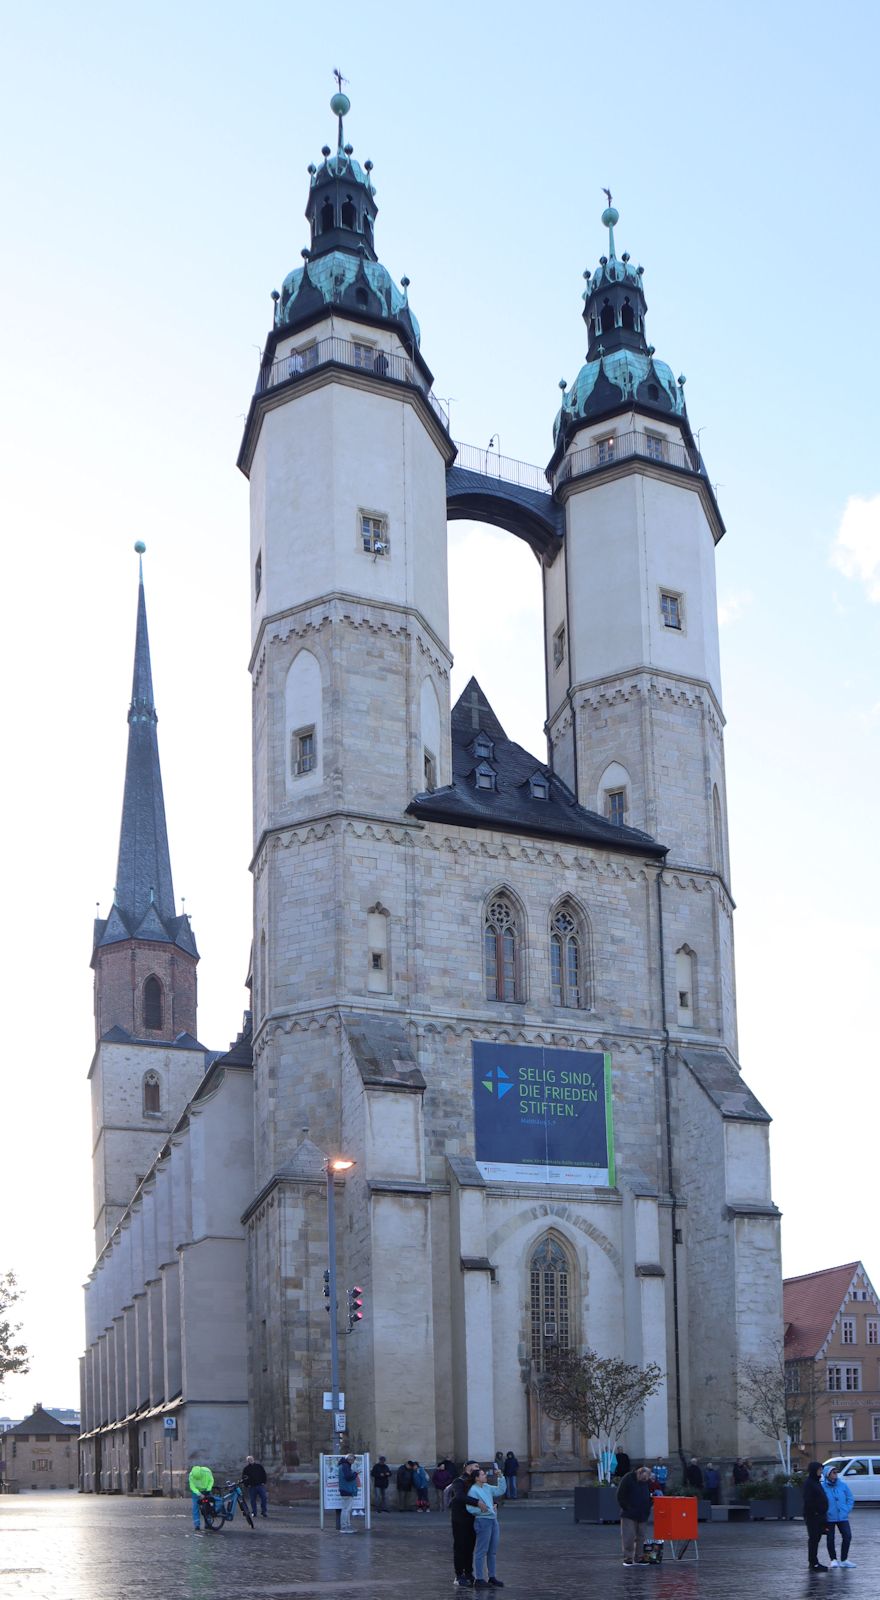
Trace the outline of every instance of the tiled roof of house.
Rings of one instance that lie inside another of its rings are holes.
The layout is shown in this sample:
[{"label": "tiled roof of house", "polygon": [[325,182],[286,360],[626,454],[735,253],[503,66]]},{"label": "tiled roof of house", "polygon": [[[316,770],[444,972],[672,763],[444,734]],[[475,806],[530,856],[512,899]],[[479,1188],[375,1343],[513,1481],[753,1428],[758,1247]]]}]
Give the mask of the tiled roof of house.
[{"label": "tiled roof of house", "polygon": [[43,1437],[56,1436],[60,1437],[79,1433],[79,1424],[65,1423],[38,1405],[32,1414],[7,1431],[12,1434]]},{"label": "tiled roof of house", "polygon": [[826,1341],[855,1276],[862,1264],[855,1262],[783,1280],[785,1337],[784,1352],[786,1360],[815,1359]]}]

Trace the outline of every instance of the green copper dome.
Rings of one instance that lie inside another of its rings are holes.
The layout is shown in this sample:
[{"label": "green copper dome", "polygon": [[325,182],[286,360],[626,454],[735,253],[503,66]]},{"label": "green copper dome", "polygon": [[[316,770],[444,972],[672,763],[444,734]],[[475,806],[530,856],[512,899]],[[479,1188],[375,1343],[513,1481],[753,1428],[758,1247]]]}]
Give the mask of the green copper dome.
[{"label": "green copper dome", "polygon": [[649,353],[645,354],[629,349],[621,349],[601,355],[583,366],[576,380],[564,394],[561,408],[554,422],[554,441],[558,438],[560,426],[571,427],[582,421],[595,420],[629,402],[646,408],[681,416],[686,415],[683,387],[676,381],[670,367]]},{"label": "green copper dome", "polygon": [[276,311],[276,327],[297,325],[322,305],[357,310],[385,320],[402,321],[411,328],[416,344],[420,344],[420,327],[409,307],[407,296],[394,282],[386,268],[381,263],[340,250],[306,260],[305,265],[290,272],[284,280]]}]

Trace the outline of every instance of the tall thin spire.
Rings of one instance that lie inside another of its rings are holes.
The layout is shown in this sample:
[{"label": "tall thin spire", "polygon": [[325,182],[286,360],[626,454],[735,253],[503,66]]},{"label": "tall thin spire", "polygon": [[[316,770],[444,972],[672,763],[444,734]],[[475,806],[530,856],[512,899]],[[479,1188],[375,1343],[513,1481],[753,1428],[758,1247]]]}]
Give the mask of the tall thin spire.
[{"label": "tall thin spire", "polygon": [[[118,857],[113,908],[107,921],[96,923],[96,947],[132,937],[173,943],[195,955],[195,944],[187,919],[176,912],[162,785],[142,566],[140,562],[131,704],[128,713],[129,736]],[[141,557],[145,548],[139,541],[135,548]]]}]

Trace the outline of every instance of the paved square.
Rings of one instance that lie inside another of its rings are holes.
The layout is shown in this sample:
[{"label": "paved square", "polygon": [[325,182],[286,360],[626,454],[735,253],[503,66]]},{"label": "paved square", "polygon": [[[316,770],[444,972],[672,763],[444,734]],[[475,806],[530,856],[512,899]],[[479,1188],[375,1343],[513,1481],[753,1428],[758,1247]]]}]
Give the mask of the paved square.
[{"label": "paved square", "polygon": [[[278,1508],[253,1531],[237,1519],[220,1533],[193,1533],[189,1502],[34,1493],[0,1497],[0,1600],[227,1600],[277,1600],[351,1594],[354,1600],[415,1595],[425,1600],[452,1596],[451,1536],[444,1514],[380,1516],[367,1536],[361,1526],[356,1537],[340,1537],[334,1529],[318,1530],[316,1512]],[[806,1535],[801,1522],[701,1526],[699,1564],[673,1563],[668,1554],[661,1568],[622,1569],[617,1527],[574,1526],[571,1508],[519,1504],[503,1507],[498,1569],[507,1594],[535,1600],[564,1600],[581,1596],[612,1600],[750,1600],[876,1599],[880,1593],[880,1508],[861,1508],[853,1516],[855,1569],[809,1575],[806,1566]]]}]

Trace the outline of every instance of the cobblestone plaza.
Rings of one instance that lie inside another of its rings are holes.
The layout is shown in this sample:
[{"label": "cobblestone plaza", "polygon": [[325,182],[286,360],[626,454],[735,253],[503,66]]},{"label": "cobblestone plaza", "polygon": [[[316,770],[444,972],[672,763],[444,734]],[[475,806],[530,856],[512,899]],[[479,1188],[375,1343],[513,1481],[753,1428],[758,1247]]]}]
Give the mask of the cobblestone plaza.
[{"label": "cobblestone plaza", "polygon": [[[62,1492],[0,1499],[0,1600],[139,1600],[148,1595],[167,1600],[269,1600],[286,1596],[319,1597],[349,1593],[355,1597],[419,1595],[420,1600],[436,1600],[452,1592],[451,1538],[446,1516],[381,1516],[368,1536],[361,1525],[356,1538],[341,1539],[333,1528],[319,1530],[316,1510],[273,1508],[268,1524],[259,1523],[254,1531],[236,1520],[220,1534],[193,1533],[188,1500],[145,1500],[83,1496]],[[826,1595],[875,1600],[880,1587],[880,1508],[859,1509],[853,1516],[855,1569],[808,1574],[805,1532],[802,1523],[717,1524],[700,1529],[699,1563],[664,1561],[660,1568],[622,1569],[617,1527],[574,1526],[571,1507],[522,1505],[503,1507],[498,1570],[510,1595],[537,1600],[567,1600],[571,1596],[601,1596],[603,1600],[741,1600],[745,1596],[790,1600]]]}]

